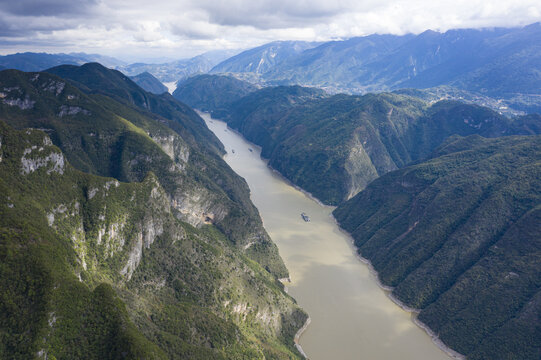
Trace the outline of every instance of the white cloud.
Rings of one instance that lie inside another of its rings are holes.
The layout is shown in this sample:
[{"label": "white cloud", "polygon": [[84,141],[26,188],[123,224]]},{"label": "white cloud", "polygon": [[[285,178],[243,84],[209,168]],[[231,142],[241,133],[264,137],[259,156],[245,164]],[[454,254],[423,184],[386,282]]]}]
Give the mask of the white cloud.
[{"label": "white cloud", "polygon": [[186,57],[217,48],[245,48],[276,40],[324,40],[379,33],[405,34],[410,32],[418,33],[428,29],[444,31],[453,28],[507,26],[519,26],[541,21],[541,3],[537,0],[505,0],[497,2],[484,0],[454,0],[450,1],[418,0],[333,0],[265,0],[261,1],[253,0],[86,0],[82,1],[64,0],[19,0],[0,3],[0,52],[5,53],[16,51],[77,51],[100,52],[121,57],[151,57],[154,52],[159,56]]}]

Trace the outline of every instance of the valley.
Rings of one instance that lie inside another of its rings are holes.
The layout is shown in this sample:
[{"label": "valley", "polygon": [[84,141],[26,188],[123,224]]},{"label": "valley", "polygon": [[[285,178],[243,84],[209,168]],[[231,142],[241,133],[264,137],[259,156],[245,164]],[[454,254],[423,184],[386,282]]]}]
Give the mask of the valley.
[{"label": "valley", "polygon": [[[438,336],[442,343],[470,359],[496,358],[498,354],[519,355],[521,359],[535,359],[539,335],[536,318],[529,315],[539,311],[538,290],[540,274],[537,264],[540,250],[536,235],[540,230],[536,224],[540,202],[539,161],[541,118],[538,114],[508,118],[482,107],[449,101],[427,104],[415,98],[393,94],[366,95],[362,97],[342,95],[328,96],[315,89],[279,86],[256,90],[230,104],[215,109],[212,114],[262,147],[261,153],[270,166],[298,187],[309,192],[324,203],[339,205],[333,212],[341,227],[352,234],[359,254],[369,260],[377,272],[377,279],[392,292],[392,298],[402,305],[419,312],[418,323]],[[336,198],[343,184],[359,184],[356,192],[343,192],[342,198]],[[355,151],[361,154],[355,166],[348,162]],[[301,252],[310,253],[311,243]],[[511,253],[502,252],[500,248],[513,249]],[[376,170],[368,180],[370,168]],[[229,158],[238,157],[237,150]]]},{"label": "valley", "polygon": [[[223,122],[211,119],[208,114],[201,114],[209,127],[223,143],[227,152],[224,159],[237,173],[246,179],[251,191],[251,199],[260,211],[265,228],[279,248],[280,254],[289,270],[291,282],[284,281],[288,291],[308,313],[311,320],[310,324],[302,334],[299,342],[308,357],[313,360],[334,358],[349,359],[369,358],[374,359],[451,359],[435,345],[427,334],[413,323],[411,313],[404,311],[389,299],[386,294],[377,284],[377,279],[366,264],[362,263],[356,255],[349,236],[340,231],[331,215],[332,207],[325,206],[288,184],[283,178],[267,167],[267,163],[260,158],[260,149],[242,138]],[[309,215],[311,222],[305,222],[301,216],[302,211]]]},{"label": "valley", "polygon": [[502,6],[484,2],[403,6],[394,0],[372,4],[349,2],[180,2],[126,3],[110,0],[74,5],[65,0],[49,4],[26,0],[0,5],[2,28],[0,51],[0,359],[27,360],[115,359],[287,360],[303,359],[500,360],[540,360],[541,352],[541,5],[520,0]]}]

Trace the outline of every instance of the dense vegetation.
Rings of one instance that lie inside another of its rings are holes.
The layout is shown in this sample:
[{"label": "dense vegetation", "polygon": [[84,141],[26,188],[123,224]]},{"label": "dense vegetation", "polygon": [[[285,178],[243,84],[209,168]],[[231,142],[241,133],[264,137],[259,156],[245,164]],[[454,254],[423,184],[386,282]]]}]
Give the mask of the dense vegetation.
[{"label": "dense vegetation", "polygon": [[173,97],[185,103],[194,108],[209,112],[218,111],[223,110],[225,106],[241,98],[251,92],[257,90],[257,87],[247,82],[232,77],[216,75],[208,75],[197,75],[179,82],[176,89],[173,93]]},{"label": "dense vegetation", "polygon": [[213,116],[223,119],[233,128],[237,129],[250,140],[262,147],[262,155],[269,159],[269,165],[282,173],[285,177],[326,203],[336,205],[349,198],[365,187],[369,182],[386,173],[426,157],[450,135],[457,134],[464,136],[474,134],[490,137],[514,134],[537,134],[541,123],[541,115],[532,115],[511,120],[487,108],[453,101],[442,101],[431,105],[416,98],[403,95],[382,93],[377,95],[353,96],[343,95],[325,96],[318,90],[293,86],[265,88],[249,94],[228,106],[226,110],[212,112]]},{"label": "dense vegetation", "polygon": [[161,94],[168,91],[168,88],[157,79],[151,74],[147,72],[144,72],[137,75],[130,77],[136,84],[146,91],[155,94]]},{"label": "dense vegetation", "polygon": [[143,112],[146,116],[166,125],[177,133],[194,148],[206,153],[210,150],[222,154],[223,150],[222,145],[210,130],[205,126],[204,122],[195,112],[192,108],[176,100],[168,93],[157,95],[145,91],[119,71],[108,69],[97,63],[90,63],[79,66],[64,65],[49,69],[46,71],[68,80],[80,89],[90,95],[97,94],[103,94],[129,107],[136,107],[138,112]]},{"label": "dense vegetation", "polygon": [[[0,127],[0,288],[0,358],[27,358],[36,355],[68,359],[77,358],[294,358],[299,355],[293,345],[293,335],[307,317],[283,291],[276,278],[288,275],[275,247],[262,227],[256,208],[251,204],[246,184],[221,160],[219,144],[193,111],[170,97],[157,97],[137,89],[129,79],[116,79],[106,72],[96,79],[100,71],[110,71],[94,64],[84,66],[93,74],[77,73],[99,87],[99,79],[103,80],[103,90],[99,92],[80,81],[76,82],[84,92],[62,79],[46,73],[24,73],[12,70],[0,72],[0,117],[20,132],[2,123]],[[150,112],[148,108],[171,113],[169,117]],[[144,99],[148,105],[144,111],[136,99]]]},{"label": "dense vegetation", "polygon": [[[47,70],[70,80],[84,89],[91,95],[98,97],[101,105],[141,127],[171,156],[171,150],[178,159],[187,159],[186,177],[191,184],[195,178],[197,184],[192,191],[185,191],[174,199],[183,215],[195,215],[200,221],[209,215],[217,226],[234,242],[241,248],[255,241],[260,246],[247,248],[246,253],[252,258],[260,262],[271,271],[281,277],[286,274],[286,269],[278,255],[277,249],[262,227],[258,212],[249,199],[249,193],[245,182],[232,171],[221,158],[222,152],[222,144],[206,126],[203,121],[192,109],[176,100],[169,94],[155,95],[144,91],[118,71],[107,69],[98,64],[86,64],[80,67],[62,66]],[[174,130],[176,134],[171,131],[164,133],[141,123],[141,115],[145,115],[144,119],[150,118]],[[185,187],[178,174],[174,174],[172,181],[177,182],[174,192]],[[212,206],[208,200],[216,197],[223,198],[219,205]],[[189,150],[184,146],[175,144],[178,135],[188,144]],[[166,189],[170,181],[161,180]],[[151,168],[159,177],[161,172]],[[163,170],[170,173],[166,165]],[[199,193],[206,188],[205,195]],[[112,102],[111,97],[117,100]]]},{"label": "dense vegetation", "polygon": [[541,156],[541,136],[516,136],[486,139],[475,135],[466,138],[452,137],[434,152],[429,160],[385,175],[374,181],[363,191],[336,209],[333,213],[342,227],[352,234],[360,254],[371,261],[382,283],[393,287],[393,295],[408,306],[420,309],[419,319],[433,330],[447,345],[471,359],[539,359],[541,349],[540,297],[541,275]]}]

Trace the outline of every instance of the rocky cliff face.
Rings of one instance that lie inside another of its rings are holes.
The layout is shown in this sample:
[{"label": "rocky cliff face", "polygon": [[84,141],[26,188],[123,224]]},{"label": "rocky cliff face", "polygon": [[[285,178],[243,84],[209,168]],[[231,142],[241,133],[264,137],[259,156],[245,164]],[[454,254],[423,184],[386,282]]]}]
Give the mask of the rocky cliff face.
[{"label": "rocky cliff face", "polygon": [[[2,122],[0,128],[0,214],[0,258],[0,287],[5,295],[0,299],[2,343],[10,344],[0,350],[0,357],[10,358],[38,353],[59,358],[102,358],[116,352],[136,358],[290,358],[299,356],[293,345],[294,332],[302,326],[306,317],[275,279],[288,275],[276,248],[262,227],[257,211],[250,201],[247,185],[224,163],[212,142],[199,141],[207,136],[198,132],[197,119],[175,122],[133,105],[128,105],[104,94],[86,94],[62,79],[43,73],[35,74],[7,71],[0,73],[0,88],[7,89],[0,105],[1,117],[21,131],[15,131]],[[147,104],[179,110],[149,95]],[[25,99],[33,106],[24,109],[11,102]],[[25,248],[22,253],[10,249]],[[55,319],[50,327],[51,312]]]},{"label": "rocky cliff face", "polygon": [[[176,218],[171,198],[152,172],[141,183],[124,183],[116,180],[81,173],[62,160],[64,156],[44,132],[33,130],[14,131],[0,122],[2,142],[1,149],[6,156],[0,163],[2,231],[35,229],[33,237],[23,236],[18,244],[8,237],[0,248],[2,255],[9,246],[23,246],[30,254],[45,246],[50,250],[35,255],[34,261],[44,264],[47,281],[42,284],[38,303],[28,304],[25,310],[43,314],[23,326],[39,334],[48,335],[31,337],[26,345],[8,336],[11,346],[1,350],[3,356],[10,357],[16,352],[60,358],[75,356],[74,351],[85,350],[92,359],[98,351],[87,342],[99,331],[114,337],[109,329],[99,322],[85,323],[99,314],[88,308],[86,318],[78,317],[79,305],[66,303],[70,297],[89,296],[89,292],[102,290],[102,283],[112,288],[124,305],[116,305],[105,313],[125,312],[122,322],[135,333],[120,341],[120,347],[146,343],[155,352],[142,357],[151,358],[185,356],[227,358],[248,354],[250,358],[266,357],[289,358],[298,356],[293,345],[294,332],[301,327],[306,317],[271,274],[245,256],[214,227],[200,224],[200,230]],[[71,339],[76,326],[92,327],[84,333],[76,332],[79,340]],[[0,304],[10,318],[17,315],[8,311],[4,297]],[[0,319],[0,326],[8,333],[15,331]],[[23,263],[18,263],[12,270],[25,272]],[[17,282],[23,284],[31,279],[17,278]],[[65,251],[65,257],[54,257],[60,251]],[[17,189],[8,187],[11,182],[19,184]],[[7,269],[2,267],[0,273],[6,274]],[[120,320],[111,320],[120,326]],[[193,194],[202,198],[206,194]]]},{"label": "rocky cliff face", "polygon": [[[76,73],[78,81],[88,81],[88,85],[98,87],[100,78],[107,79],[101,91],[110,90],[111,96],[101,94],[86,94],[66,81],[46,73],[24,73],[16,71],[1,72],[0,83],[5,95],[0,110],[7,122],[18,128],[33,127],[43,129],[48,132],[53,143],[62,149],[67,160],[79,170],[128,182],[141,182],[150,171],[155,174],[168,195],[173,214],[179,219],[197,227],[212,224],[216,226],[249,257],[257,261],[278,277],[287,276],[287,271],[278,255],[277,249],[263,229],[257,210],[250,201],[247,185],[222,160],[214,145],[214,137],[194,112],[171,98],[162,98],[145,92],[126,78],[95,63],[85,67],[68,68]],[[125,93],[132,94],[122,101],[142,99],[171,117],[166,118],[142,109],[137,104],[127,105],[113,99]],[[27,99],[35,105],[25,110],[4,101]],[[256,241],[260,245],[257,252],[244,248],[246,244]],[[41,166],[32,160],[26,166]],[[85,111],[70,111],[78,107]],[[206,131],[199,129],[199,121]]]}]

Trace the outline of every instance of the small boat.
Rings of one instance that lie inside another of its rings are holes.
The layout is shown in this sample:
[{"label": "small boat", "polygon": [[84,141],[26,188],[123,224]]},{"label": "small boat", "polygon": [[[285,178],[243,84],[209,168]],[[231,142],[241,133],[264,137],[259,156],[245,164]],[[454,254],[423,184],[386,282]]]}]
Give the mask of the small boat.
[{"label": "small boat", "polygon": [[308,215],[307,216],[304,212],[300,214],[302,215],[301,216],[305,222],[310,222],[310,219]]},{"label": "small boat", "polygon": [[251,152],[253,152],[253,149],[251,148],[247,149]]}]

